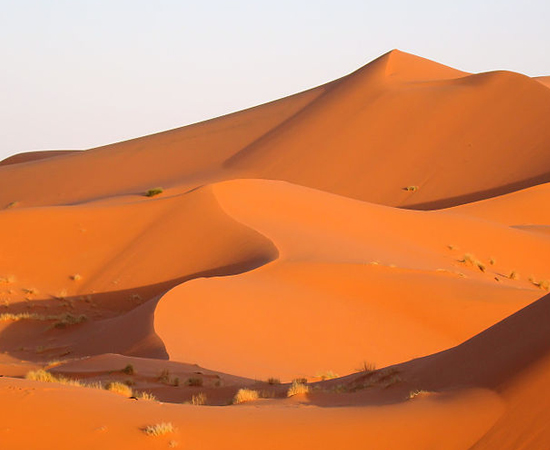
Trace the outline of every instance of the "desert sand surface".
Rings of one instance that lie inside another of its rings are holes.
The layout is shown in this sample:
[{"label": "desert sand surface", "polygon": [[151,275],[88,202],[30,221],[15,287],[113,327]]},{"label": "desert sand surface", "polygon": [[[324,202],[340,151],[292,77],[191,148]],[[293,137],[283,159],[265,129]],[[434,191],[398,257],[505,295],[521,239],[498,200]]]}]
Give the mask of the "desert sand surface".
[{"label": "desert sand surface", "polygon": [[532,78],[507,71],[470,74],[395,49],[345,77],[289,97],[198,124],[85,151],[50,151],[19,154],[0,162],[0,229],[4,236],[0,257],[0,449],[180,448],[185,449],[544,449],[550,446],[550,293],[550,94],[547,77]]}]

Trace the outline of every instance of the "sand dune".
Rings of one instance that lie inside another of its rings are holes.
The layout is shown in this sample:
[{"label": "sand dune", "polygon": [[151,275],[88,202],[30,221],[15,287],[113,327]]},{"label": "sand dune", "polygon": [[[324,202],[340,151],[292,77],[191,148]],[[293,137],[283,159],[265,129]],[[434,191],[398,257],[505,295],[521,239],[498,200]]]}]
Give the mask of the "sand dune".
[{"label": "sand dune", "polygon": [[[339,448],[420,449],[542,449],[550,439],[548,408],[550,281],[550,143],[548,77],[531,78],[511,72],[469,74],[395,49],[347,76],[299,94],[205,122],[85,151],[28,152],[0,162],[0,228],[4,236],[0,254],[0,443],[1,449],[127,448],[329,449]],[[169,421],[175,429],[162,437],[147,436],[143,427]],[[243,388],[259,392],[251,404],[234,404],[234,396]],[[294,378],[306,378],[309,392],[286,396]],[[44,369],[58,382],[38,381],[27,373]],[[123,383],[124,396],[102,389],[115,382]],[[145,192],[158,186],[163,188],[149,197]]]}]

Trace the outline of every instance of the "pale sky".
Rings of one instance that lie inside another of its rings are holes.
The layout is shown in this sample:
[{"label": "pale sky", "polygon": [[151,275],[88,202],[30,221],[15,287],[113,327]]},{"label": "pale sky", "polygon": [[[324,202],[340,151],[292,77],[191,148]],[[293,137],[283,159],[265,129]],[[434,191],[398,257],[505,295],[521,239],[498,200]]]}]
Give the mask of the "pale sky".
[{"label": "pale sky", "polygon": [[478,0],[292,1],[106,0],[0,0],[0,159],[22,151],[53,149],[86,149],[186,125],[277,99],[341,77],[394,48],[416,54],[468,72],[479,72],[501,69],[511,70],[531,76],[550,75],[550,0]]}]

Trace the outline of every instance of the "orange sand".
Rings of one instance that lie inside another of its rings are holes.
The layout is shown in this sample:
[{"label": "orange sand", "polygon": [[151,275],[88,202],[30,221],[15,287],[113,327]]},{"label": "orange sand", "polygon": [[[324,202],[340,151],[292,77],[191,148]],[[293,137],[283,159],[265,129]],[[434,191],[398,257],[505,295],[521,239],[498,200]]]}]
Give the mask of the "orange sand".
[{"label": "orange sand", "polygon": [[[0,322],[0,449],[137,448],[318,449],[353,448],[402,449],[543,449],[550,443],[550,399],[546,385],[550,370],[550,296],[545,296],[550,278],[550,177],[550,93],[547,76],[534,79],[507,71],[471,75],[395,49],[346,77],[287,98],[191,126],[86,151],[30,152],[0,162],[0,228],[5,236],[0,254],[0,314],[17,314]],[[129,398],[102,389],[23,379],[27,371],[41,369],[86,383],[118,381],[154,395],[157,401]],[[261,398],[249,404],[230,405],[238,389],[257,389]],[[147,436],[142,427],[170,421],[176,430],[162,437]],[[308,379],[309,393],[286,398],[290,382],[297,377]],[[161,194],[147,198],[146,190],[162,186]],[[202,393],[206,396],[204,406],[190,404]]]}]

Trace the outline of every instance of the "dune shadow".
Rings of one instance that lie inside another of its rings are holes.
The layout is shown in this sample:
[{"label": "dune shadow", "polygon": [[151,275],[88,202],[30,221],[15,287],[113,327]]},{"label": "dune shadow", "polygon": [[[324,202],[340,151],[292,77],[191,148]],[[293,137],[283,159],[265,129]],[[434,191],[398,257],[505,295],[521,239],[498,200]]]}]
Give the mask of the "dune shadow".
[{"label": "dune shadow", "polygon": [[62,320],[33,320],[25,319],[12,322],[0,334],[0,351],[16,358],[38,363],[61,358],[75,358],[110,353],[159,359],[168,359],[168,355],[161,339],[156,335],[153,325],[155,308],[162,295],[174,287],[194,279],[236,275],[256,269],[276,259],[278,253],[254,257],[246,261],[221,266],[158,283],[129,289],[62,298],[52,298],[24,301],[10,305],[10,309],[2,311],[16,314],[27,313],[47,317],[70,315],[77,319],[84,315],[86,319],[74,324],[64,324]]},{"label": "dune shadow", "polygon": [[452,197],[426,202],[413,204],[399,207],[402,209],[419,210],[433,210],[444,209],[479,201],[511,193],[516,191],[526,189],[541,184],[550,182],[550,171],[543,174],[523,180],[488,189]]}]

